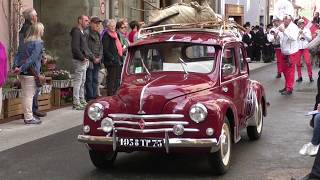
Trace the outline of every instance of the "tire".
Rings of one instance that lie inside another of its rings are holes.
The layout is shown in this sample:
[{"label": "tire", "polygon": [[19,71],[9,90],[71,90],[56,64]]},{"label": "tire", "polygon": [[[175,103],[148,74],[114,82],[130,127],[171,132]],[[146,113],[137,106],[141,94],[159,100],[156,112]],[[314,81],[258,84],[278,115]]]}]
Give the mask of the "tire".
[{"label": "tire", "polygon": [[247,129],[247,134],[250,140],[258,140],[261,136],[263,128],[263,112],[262,105],[263,104],[259,103],[256,109],[253,117],[254,117],[255,122],[257,122],[257,125],[255,126],[248,126]]},{"label": "tire", "polygon": [[117,156],[117,152],[105,152],[90,150],[89,153],[91,160],[95,167],[99,169],[108,169],[112,167],[114,162],[115,161]]},{"label": "tire", "polygon": [[217,175],[221,175],[226,173],[230,167],[231,160],[232,144],[232,140],[231,138],[232,136],[229,122],[227,118],[225,118],[225,120],[222,126],[221,135],[221,137],[224,133],[224,139],[222,138],[221,139],[219,151],[209,154],[209,159],[208,157],[209,163],[213,169],[213,174]]}]

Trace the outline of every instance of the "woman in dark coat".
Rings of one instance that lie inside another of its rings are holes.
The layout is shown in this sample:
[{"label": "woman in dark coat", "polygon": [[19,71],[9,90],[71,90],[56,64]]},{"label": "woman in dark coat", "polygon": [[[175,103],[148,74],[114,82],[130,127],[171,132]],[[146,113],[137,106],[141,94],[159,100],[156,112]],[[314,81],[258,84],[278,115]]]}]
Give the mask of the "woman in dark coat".
[{"label": "woman in dark coat", "polygon": [[107,24],[108,28],[107,32],[103,35],[102,39],[103,49],[103,55],[104,57],[103,62],[106,68],[108,73],[107,78],[107,92],[109,96],[114,95],[116,92],[120,84],[122,59],[123,54],[123,50],[122,45],[119,39],[118,35],[116,31],[116,21],[114,20],[109,20]]}]

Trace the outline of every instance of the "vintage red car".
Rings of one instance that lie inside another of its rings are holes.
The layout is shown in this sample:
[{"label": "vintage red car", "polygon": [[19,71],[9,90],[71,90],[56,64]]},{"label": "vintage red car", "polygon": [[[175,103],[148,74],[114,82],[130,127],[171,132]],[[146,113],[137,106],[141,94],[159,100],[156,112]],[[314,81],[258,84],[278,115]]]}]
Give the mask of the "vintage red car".
[{"label": "vintage red car", "polygon": [[214,174],[224,174],[230,166],[232,144],[241,140],[240,131],[245,128],[250,139],[255,140],[261,136],[263,125],[263,118],[267,113],[267,101],[263,86],[259,82],[249,79],[248,60],[245,49],[244,44],[235,37],[232,32],[209,29],[175,29],[155,31],[144,36],[136,43],[129,47],[127,57],[123,69],[120,87],[115,95],[98,99],[88,105],[84,113],[83,134],[78,136],[78,141],[86,143],[89,150],[90,157],[94,165],[98,168],[109,168],[115,160],[118,152],[148,151],[160,153],[180,152],[185,153],[206,153],[210,164],[214,169]]}]

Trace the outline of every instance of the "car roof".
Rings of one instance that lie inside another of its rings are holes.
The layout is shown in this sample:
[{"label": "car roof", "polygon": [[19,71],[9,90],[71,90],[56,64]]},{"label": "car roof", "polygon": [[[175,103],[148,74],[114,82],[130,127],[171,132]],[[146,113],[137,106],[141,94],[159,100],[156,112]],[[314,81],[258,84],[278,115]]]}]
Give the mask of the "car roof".
[{"label": "car roof", "polygon": [[234,42],[239,41],[230,31],[221,33],[219,30],[215,29],[207,29],[195,28],[193,29],[177,29],[169,30],[158,33],[151,33],[151,35],[143,35],[138,41],[131,45],[132,46],[138,46],[152,44],[156,43],[171,42],[172,42],[195,43],[213,45],[223,46],[225,43],[230,42]]}]

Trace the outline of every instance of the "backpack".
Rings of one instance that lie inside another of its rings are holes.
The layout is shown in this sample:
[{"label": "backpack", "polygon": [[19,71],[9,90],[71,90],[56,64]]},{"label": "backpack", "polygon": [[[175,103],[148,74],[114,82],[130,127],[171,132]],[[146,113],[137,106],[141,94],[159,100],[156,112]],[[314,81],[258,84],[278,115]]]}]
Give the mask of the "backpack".
[{"label": "backpack", "polygon": [[4,46],[0,41],[0,86],[1,88],[4,84],[6,80],[8,72],[7,65],[7,58],[6,51]]}]

